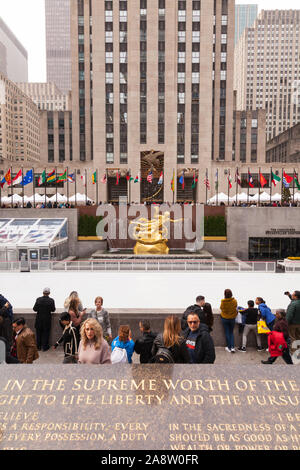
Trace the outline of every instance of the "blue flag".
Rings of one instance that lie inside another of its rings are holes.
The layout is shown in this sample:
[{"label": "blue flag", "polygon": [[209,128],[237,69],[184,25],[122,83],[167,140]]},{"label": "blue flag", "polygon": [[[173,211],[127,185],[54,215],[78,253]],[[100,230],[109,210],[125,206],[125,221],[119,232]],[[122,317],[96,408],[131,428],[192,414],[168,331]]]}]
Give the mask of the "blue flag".
[{"label": "blue flag", "polygon": [[22,183],[20,183],[24,186],[25,186],[33,182],[33,170],[31,169],[30,171],[29,169],[23,179]]}]

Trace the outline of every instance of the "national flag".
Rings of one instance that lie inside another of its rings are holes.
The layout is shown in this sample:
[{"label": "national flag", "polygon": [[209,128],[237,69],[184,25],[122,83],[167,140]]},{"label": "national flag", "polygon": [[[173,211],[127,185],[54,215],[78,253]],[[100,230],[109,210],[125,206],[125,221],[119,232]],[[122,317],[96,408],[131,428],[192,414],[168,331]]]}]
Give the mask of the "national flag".
[{"label": "national flag", "polygon": [[97,183],[97,171],[95,171],[92,175],[92,183],[95,184]]},{"label": "national flag", "polygon": [[241,186],[241,180],[240,178],[238,169],[236,169],[235,178],[235,182],[239,185]]},{"label": "national flag", "polygon": [[229,189],[233,188],[232,187],[232,184],[231,179],[230,172],[228,169],[228,176],[227,177]]},{"label": "national flag", "polygon": [[129,181],[131,180],[131,176],[129,170],[126,174],[126,180]]},{"label": "national flag", "polygon": [[218,184],[219,186],[218,179],[218,171],[217,169],[215,176],[215,190],[218,190]]},{"label": "national flag", "polygon": [[81,175],[81,180],[85,188],[86,186],[86,181],[85,174],[83,175]]},{"label": "national flag", "polygon": [[9,169],[6,174],[4,178],[8,185],[11,185],[11,169]]},{"label": "national flag", "polygon": [[75,174],[73,173],[74,174],[69,174],[67,178],[68,182],[71,183],[75,182]]},{"label": "national flag", "polygon": [[281,178],[277,175],[271,171],[272,184],[275,186],[276,186],[276,182],[280,182],[281,180]]},{"label": "national flag", "polygon": [[56,180],[56,171],[54,170],[48,174],[47,177],[47,183],[55,182]]},{"label": "national flag", "polygon": [[153,181],[153,175],[152,170],[148,173],[147,177],[147,181],[150,183],[154,182]]},{"label": "national flag", "polygon": [[248,183],[251,188],[254,188],[254,185],[252,176],[248,170]]},{"label": "national flag", "polygon": [[174,194],[175,188],[175,175],[173,170],[173,176],[171,182],[171,189]]},{"label": "national flag", "polygon": [[162,185],[163,183],[163,172],[161,172],[158,182],[158,185]]},{"label": "national flag", "polygon": [[19,171],[13,179],[12,185],[17,185],[22,183],[22,170],[19,170]]},{"label": "national flag", "polygon": [[38,181],[38,186],[40,186],[46,182],[46,172],[45,169],[39,178]]},{"label": "national flag", "polygon": [[184,171],[179,179],[179,182],[182,186],[183,191],[185,187],[185,186]]},{"label": "national flag", "polygon": [[117,169],[116,178],[116,185],[119,185],[120,175],[118,170]]},{"label": "national flag", "polygon": [[3,188],[6,182],[5,176],[1,181],[0,184],[1,188]]},{"label": "national flag", "polygon": [[198,177],[197,179],[196,175],[194,171],[194,175],[192,185],[192,189],[194,189],[195,188],[198,181]]},{"label": "national flag", "polygon": [[139,176],[138,174],[134,180],[134,183],[138,183],[140,181]]},{"label": "national flag", "polygon": [[293,177],[286,174],[284,170],[283,173],[283,177],[285,180],[287,184],[289,184],[293,181]]},{"label": "national flag", "polygon": [[267,181],[264,177],[262,173],[259,173],[260,183],[261,187],[263,188],[267,183]]},{"label": "national flag", "polygon": [[294,172],[294,181],[296,186],[299,191],[300,189],[300,185],[296,172]]},{"label": "national flag", "polygon": [[102,178],[101,181],[101,183],[105,184],[106,182],[107,184],[107,178],[106,173],[105,173]]},{"label": "national flag", "polygon": [[63,182],[67,181],[68,177],[67,174],[67,170],[65,170],[65,172],[59,175],[57,179],[57,182]]},{"label": "national flag", "polygon": [[289,188],[290,187],[290,183],[288,183],[285,176],[283,176],[282,181],[283,184],[285,188]]},{"label": "national flag", "polygon": [[23,179],[21,184],[23,185],[21,186],[25,186],[33,182],[33,170],[31,169],[26,172],[26,174]]},{"label": "national flag", "polygon": [[204,183],[208,190],[209,189],[210,191],[210,185],[208,177],[207,176],[204,180]]}]

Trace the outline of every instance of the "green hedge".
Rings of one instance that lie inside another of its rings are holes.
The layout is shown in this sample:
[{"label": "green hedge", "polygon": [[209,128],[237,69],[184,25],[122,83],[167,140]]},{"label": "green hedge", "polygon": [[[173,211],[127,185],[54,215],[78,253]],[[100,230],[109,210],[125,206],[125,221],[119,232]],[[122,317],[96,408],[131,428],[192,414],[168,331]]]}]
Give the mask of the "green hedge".
[{"label": "green hedge", "polygon": [[224,216],[205,216],[204,225],[204,236],[226,236],[227,232],[226,221]]},{"label": "green hedge", "polygon": [[[204,236],[226,236],[227,232],[226,227],[226,221],[224,216],[206,216],[204,223]],[[78,236],[96,236],[96,228],[99,221],[102,220],[102,216],[96,217],[94,216],[82,215],[79,217],[78,230]]]},{"label": "green hedge", "polygon": [[96,217],[97,216],[82,215],[79,217],[78,226],[78,236],[96,236],[96,229],[97,225],[99,222],[104,217],[100,216]]}]

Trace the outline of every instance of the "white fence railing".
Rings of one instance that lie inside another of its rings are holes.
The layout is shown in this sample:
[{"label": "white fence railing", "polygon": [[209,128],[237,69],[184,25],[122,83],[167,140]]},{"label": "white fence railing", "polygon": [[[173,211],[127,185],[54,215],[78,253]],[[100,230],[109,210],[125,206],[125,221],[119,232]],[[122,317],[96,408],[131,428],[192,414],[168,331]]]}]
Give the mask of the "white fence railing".
[{"label": "white fence railing", "polygon": [[184,259],[133,259],[108,259],[77,261],[29,261],[28,263],[20,262],[0,262],[0,271],[19,271],[23,272],[30,271],[32,272],[37,271],[176,271],[199,272],[276,272],[276,262],[254,261],[218,261],[206,260]]}]

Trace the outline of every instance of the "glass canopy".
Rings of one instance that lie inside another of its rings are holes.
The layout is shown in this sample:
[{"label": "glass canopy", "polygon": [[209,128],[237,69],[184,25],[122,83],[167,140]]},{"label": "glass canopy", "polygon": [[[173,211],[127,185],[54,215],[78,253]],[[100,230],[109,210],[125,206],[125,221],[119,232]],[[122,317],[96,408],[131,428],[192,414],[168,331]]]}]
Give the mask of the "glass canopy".
[{"label": "glass canopy", "polygon": [[31,259],[33,258],[38,260],[61,259],[65,256],[68,250],[68,218],[42,219],[35,218],[10,219],[0,218],[0,261],[16,261],[25,256],[25,259]]}]

